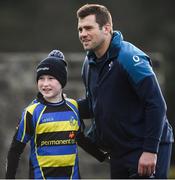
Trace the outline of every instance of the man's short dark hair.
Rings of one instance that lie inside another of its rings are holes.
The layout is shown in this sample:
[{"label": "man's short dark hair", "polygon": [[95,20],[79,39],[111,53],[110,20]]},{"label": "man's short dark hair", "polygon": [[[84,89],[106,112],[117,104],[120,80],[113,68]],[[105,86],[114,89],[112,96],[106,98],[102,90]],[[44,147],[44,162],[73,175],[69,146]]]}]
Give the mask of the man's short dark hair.
[{"label": "man's short dark hair", "polygon": [[84,18],[89,15],[95,15],[96,19],[96,21],[99,25],[100,29],[101,28],[108,23],[112,26],[111,27],[113,26],[112,22],[112,18],[110,13],[108,9],[105,6],[97,4],[87,4],[83,6],[78,9],[77,14],[77,18],[83,19]]}]

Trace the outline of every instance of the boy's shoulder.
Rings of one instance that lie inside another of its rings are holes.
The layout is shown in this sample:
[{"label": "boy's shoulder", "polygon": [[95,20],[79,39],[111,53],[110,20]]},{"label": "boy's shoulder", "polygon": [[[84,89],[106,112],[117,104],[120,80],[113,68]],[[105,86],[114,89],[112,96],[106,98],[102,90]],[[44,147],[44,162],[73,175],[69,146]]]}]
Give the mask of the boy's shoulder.
[{"label": "boy's shoulder", "polygon": [[36,108],[40,103],[41,102],[38,102],[35,98],[25,109],[25,111],[29,112],[30,114],[34,114],[33,113]]},{"label": "boy's shoulder", "polygon": [[65,98],[66,102],[73,104],[76,108],[78,108],[78,104],[77,101],[71,98]]}]

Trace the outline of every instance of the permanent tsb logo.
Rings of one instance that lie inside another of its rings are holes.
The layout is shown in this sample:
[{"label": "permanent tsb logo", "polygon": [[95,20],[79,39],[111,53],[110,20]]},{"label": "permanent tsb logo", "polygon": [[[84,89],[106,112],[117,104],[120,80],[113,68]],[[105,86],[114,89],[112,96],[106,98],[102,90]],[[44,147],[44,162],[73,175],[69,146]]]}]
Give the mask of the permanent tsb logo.
[{"label": "permanent tsb logo", "polygon": [[62,145],[70,145],[75,144],[75,139],[67,139],[65,140],[45,140],[41,141],[41,146],[47,146]]}]

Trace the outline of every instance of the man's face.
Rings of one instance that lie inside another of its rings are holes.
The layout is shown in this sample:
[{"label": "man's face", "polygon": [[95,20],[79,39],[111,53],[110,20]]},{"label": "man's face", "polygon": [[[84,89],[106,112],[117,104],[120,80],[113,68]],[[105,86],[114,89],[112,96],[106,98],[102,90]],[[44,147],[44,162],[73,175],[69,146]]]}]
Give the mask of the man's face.
[{"label": "man's face", "polygon": [[100,28],[98,23],[96,21],[95,15],[89,15],[82,19],[79,18],[78,21],[78,29],[80,42],[82,43],[85,50],[90,50],[97,51],[102,47],[106,37],[105,34],[104,28]]}]

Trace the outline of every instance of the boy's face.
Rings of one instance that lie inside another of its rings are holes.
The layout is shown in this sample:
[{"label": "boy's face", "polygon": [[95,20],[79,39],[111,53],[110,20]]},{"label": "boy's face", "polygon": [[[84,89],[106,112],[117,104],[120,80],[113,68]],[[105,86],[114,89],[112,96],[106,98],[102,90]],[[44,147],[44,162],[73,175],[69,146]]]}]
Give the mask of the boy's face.
[{"label": "boy's face", "polygon": [[54,77],[50,75],[43,75],[39,77],[38,82],[38,89],[39,91],[48,102],[50,102],[55,103],[60,101],[61,99],[62,101],[62,87],[59,81]]}]

